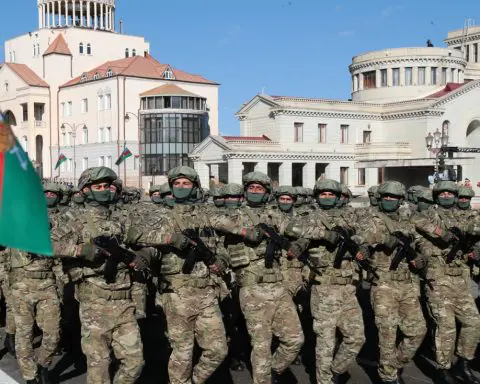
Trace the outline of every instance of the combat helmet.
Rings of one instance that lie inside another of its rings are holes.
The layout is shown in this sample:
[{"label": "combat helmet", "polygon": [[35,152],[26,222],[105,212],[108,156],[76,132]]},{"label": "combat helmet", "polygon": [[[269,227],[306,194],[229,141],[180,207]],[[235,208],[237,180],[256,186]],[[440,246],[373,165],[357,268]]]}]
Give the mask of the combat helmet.
[{"label": "combat helmet", "polygon": [[[298,192],[299,188],[285,185],[284,186],[280,186],[278,187],[276,192],[277,204],[280,210],[284,212],[290,212],[291,210],[298,198]],[[294,200],[290,203],[288,203],[280,201],[280,196],[289,196]]]},{"label": "combat helmet", "polygon": [[[110,184],[117,179],[116,173],[111,169],[107,167],[102,166],[98,167],[88,168],[87,170],[83,171],[79,179],[78,188],[83,191],[84,188],[103,181]],[[101,204],[106,204],[111,202],[112,198],[110,190],[98,191],[94,191],[90,189],[84,194],[87,202],[95,202]]]},{"label": "combat helmet", "polygon": [[[341,187],[340,183],[334,180],[330,179],[325,179],[321,180],[317,180],[314,187],[314,192],[315,198],[320,208],[325,209],[330,209],[335,207],[341,195]],[[323,192],[330,192],[334,194],[334,197],[324,197],[320,198],[319,194]]]},{"label": "combat helmet", "polygon": [[[171,189],[172,193],[176,200],[176,201],[180,203],[188,201],[198,201],[199,197],[202,193],[200,181],[198,174],[193,168],[186,166],[179,166],[170,170],[168,174],[168,182]],[[173,187],[173,182],[180,178],[185,178],[189,180],[193,183],[193,188],[183,188]]]},{"label": "combat helmet", "polygon": [[235,183],[229,183],[222,187],[222,192],[225,198],[225,206],[228,208],[237,208],[241,206],[243,202],[244,190],[243,186],[239,184]]},{"label": "combat helmet", "polygon": [[[243,178],[243,184],[245,192],[245,196],[248,203],[253,206],[263,205],[269,201],[270,196],[272,189],[271,179],[265,174],[261,172],[251,172],[246,174]],[[266,189],[266,193],[256,193],[248,192],[248,186],[253,183],[257,183],[261,185]]]},{"label": "combat helmet", "polygon": [[378,185],[374,185],[374,186],[369,187],[367,191],[371,207],[372,206],[378,206],[377,191],[378,193]]},{"label": "combat helmet", "polygon": [[[387,212],[394,212],[399,208],[403,201],[405,197],[405,186],[401,183],[397,181],[387,181],[379,186],[377,192],[379,196],[379,206],[382,211]],[[387,199],[388,196],[395,198],[396,199]]]},{"label": "combat helmet", "polygon": [[57,183],[53,183],[49,182],[44,184],[43,187],[44,192],[51,192],[56,194],[55,198],[52,198],[46,197],[48,207],[51,208],[58,204],[61,200],[62,199],[63,191]]},{"label": "combat helmet", "polygon": [[471,200],[475,195],[475,193],[472,188],[471,188],[464,186],[459,186],[458,191],[458,198],[457,205],[459,209],[465,210],[469,209],[471,206]]},{"label": "combat helmet", "polygon": [[[450,208],[454,206],[457,201],[458,193],[458,187],[456,183],[452,181],[446,180],[441,180],[434,185],[433,190],[433,196],[436,203],[442,207],[446,208]],[[447,192],[451,193],[454,197],[447,197],[449,198],[439,196],[443,192]]]},{"label": "combat helmet", "polygon": [[435,204],[432,191],[431,189],[426,187],[421,187],[423,188],[415,190],[417,209],[421,212],[426,210],[430,207]]}]

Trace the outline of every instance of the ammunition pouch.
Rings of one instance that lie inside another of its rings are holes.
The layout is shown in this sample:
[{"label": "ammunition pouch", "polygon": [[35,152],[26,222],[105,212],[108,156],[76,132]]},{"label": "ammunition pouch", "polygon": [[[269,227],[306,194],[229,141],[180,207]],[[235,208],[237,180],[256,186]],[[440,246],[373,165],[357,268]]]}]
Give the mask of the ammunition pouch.
[{"label": "ammunition pouch", "polygon": [[445,275],[452,276],[462,276],[463,274],[463,270],[461,267],[450,265],[446,265],[445,268]]},{"label": "ammunition pouch", "polygon": [[89,301],[96,300],[96,298],[101,298],[107,300],[131,300],[131,289],[115,290],[110,290],[104,289],[88,282],[89,281],[83,281],[78,287],[78,291],[77,293],[79,301]]},{"label": "ammunition pouch", "polygon": [[269,283],[275,283],[283,281],[283,275],[280,271],[276,271],[272,273],[265,273],[262,275],[257,275],[247,271],[243,271],[243,273],[239,273],[236,277],[238,283],[240,287],[244,287],[258,284]]},{"label": "ammunition pouch", "polygon": [[411,280],[412,276],[409,270],[396,270],[394,271],[390,271],[390,280],[393,281],[404,281]]},{"label": "ammunition pouch", "polygon": [[185,287],[197,288],[201,289],[206,288],[209,286],[214,286],[215,284],[211,278],[208,277],[204,278],[189,276],[180,276],[173,278],[164,278],[160,283],[159,290],[165,293],[172,292]]},{"label": "ammunition pouch", "polygon": [[17,268],[15,268],[11,270],[9,274],[9,278],[11,282],[15,282],[25,278],[32,279],[38,279],[42,280],[49,279],[55,280],[55,274],[51,271],[27,271],[23,269]]},{"label": "ammunition pouch", "polygon": [[182,270],[184,262],[185,261],[176,255],[177,254],[172,253],[168,253],[170,254],[163,255],[161,259],[160,273],[163,275],[172,275],[180,273]]}]

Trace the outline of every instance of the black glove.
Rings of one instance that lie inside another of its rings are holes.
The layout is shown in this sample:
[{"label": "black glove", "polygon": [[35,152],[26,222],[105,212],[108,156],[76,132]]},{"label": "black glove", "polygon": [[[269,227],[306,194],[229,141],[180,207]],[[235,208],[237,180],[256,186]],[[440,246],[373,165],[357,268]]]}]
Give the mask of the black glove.
[{"label": "black glove", "polygon": [[191,241],[189,238],[182,233],[178,232],[176,232],[171,236],[169,245],[179,250],[182,250],[186,248]]},{"label": "black glove", "polygon": [[148,256],[147,258],[144,254],[143,255],[141,250],[134,253],[136,254],[135,258],[131,264],[129,265],[131,266],[137,271],[145,271],[149,269],[150,262],[149,261]]},{"label": "black glove", "polygon": [[108,252],[104,249],[94,244],[88,243],[84,244],[83,243],[80,247],[79,257],[91,262],[96,262],[110,256],[109,252]]},{"label": "black glove", "polygon": [[306,242],[302,240],[301,241],[297,240],[298,241],[291,242],[287,253],[288,257],[295,258],[299,258],[306,249],[308,247],[308,243],[304,243]]},{"label": "black glove", "polygon": [[327,230],[325,234],[325,240],[329,243],[333,245],[335,245],[339,242],[340,238],[340,235],[335,231],[333,231]]},{"label": "black glove", "polygon": [[262,230],[257,226],[253,227],[245,228],[245,234],[244,236],[247,241],[254,243],[259,243],[263,240],[264,236],[264,234]]}]

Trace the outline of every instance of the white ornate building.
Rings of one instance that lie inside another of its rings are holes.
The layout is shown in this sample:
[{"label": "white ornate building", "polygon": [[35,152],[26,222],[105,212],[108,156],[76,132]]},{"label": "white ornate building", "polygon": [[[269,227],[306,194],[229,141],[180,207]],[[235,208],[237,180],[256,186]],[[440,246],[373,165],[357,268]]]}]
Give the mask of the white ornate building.
[{"label": "white ornate building", "polygon": [[[5,63],[0,66],[0,110],[7,114],[14,126],[14,131],[42,176],[71,180],[78,177],[83,169],[103,164],[112,167],[128,185],[147,185],[152,176],[164,174],[171,166],[189,162],[188,153],[210,133],[218,133],[218,84],[198,75],[193,75],[157,61],[149,55],[150,45],[143,37],[125,35],[116,31],[115,0],[38,0],[38,29],[5,42]],[[125,146],[135,155],[118,167],[114,164]],[[59,170],[53,170],[60,152],[68,158]]]},{"label": "white ornate building", "polygon": [[[449,137],[448,146],[480,147],[480,70],[478,46],[480,42],[480,27],[473,27],[465,37],[461,31],[450,32],[446,41],[448,47],[397,48],[366,53],[354,57],[349,68],[352,76],[352,97],[349,101],[266,95],[260,93],[243,105],[237,113],[240,124],[241,137],[210,136],[190,154],[205,183],[211,174],[226,182],[239,181],[244,173],[254,169],[266,172],[280,184],[291,184],[312,187],[318,177],[334,178],[348,185],[355,194],[364,194],[369,186],[391,179],[397,179],[408,185],[420,184],[428,185],[427,176],[434,173],[435,155],[426,148],[426,136],[438,129]],[[447,166],[452,166],[459,174],[470,178],[475,185],[480,179],[480,171],[475,155],[454,154],[453,158],[445,160]]]}]

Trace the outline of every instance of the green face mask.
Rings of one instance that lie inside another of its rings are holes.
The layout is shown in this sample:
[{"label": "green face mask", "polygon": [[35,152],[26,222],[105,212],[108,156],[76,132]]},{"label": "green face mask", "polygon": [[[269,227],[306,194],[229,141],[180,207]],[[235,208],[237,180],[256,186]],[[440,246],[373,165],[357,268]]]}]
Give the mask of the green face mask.
[{"label": "green face mask", "polygon": [[167,196],[164,196],[163,198],[164,202],[168,207],[172,208],[174,207],[176,202],[174,197],[171,195]]},{"label": "green face mask", "polygon": [[305,197],[301,196],[298,196],[297,199],[294,204],[296,206],[294,207],[299,207],[305,204],[306,200]]},{"label": "green face mask", "polygon": [[330,209],[334,207],[337,203],[338,199],[339,201],[338,197],[325,197],[323,198],[318,198],[317,201],[318,203],[322,209]]},{"label": "green face mask", "polygon": [[194,188],[184,188],[172,187],[172,193],[175,199],[182,201],[187,199],[192,195],[193,189]]},{"label": "green face mask", "polygon": [[370,204],[372,206],[378,206],[378,200],[373,196],[369,196]]},{"label": "green face mask", "polygon": [[455,203],[456,198],[454,197],[448,198],[438,197],[438,204],[443,207],[448,208],[452,207]]},{"label": "green face mask", "polygon": [[117,199],[116,191],[110,191],[111,197],[110,201],[116,201]]},{"label": "green face mask", "polygon": [[338,199],[336,203],[336,208],[341,208],[346,205],[346,200],[344,199]]},{"label": "green face mask", "polygon": [[226,208],[236,208],[240,207],[242,203],[240,198],[235,200],[225,200],[225,202],[224,204]]},{"label": "green face mask", "polygon": [[427,202],[423,201],[418,201],[417,207],[419,212],[422,212],[428,210],[430,208],[431,204]]},{"label": "green face mask", "polygon": [[46,197],[47,205],[47,207],[51,208],[55,206],[57,203],[58,198],[56,197]]},{"label": "green face mask", "polygon": [[92,191],[94,190],[91,191],[93,198],[93,200],[99,203],[103,204],[111,202],[111,194],[110,190],[98,191]]},{"label": "green face mask", "polygon": [[393,212],[397,210],[400,204],[400,200],[391,200],[381,199],[379,204],[383,212]]},{"label": "green face mask", "polygon": [[246,198],[249,203],[254,205],[258,205],[268,201],[268,194],[264,193],[256,193],[246,191]]},{"label": "green face mask", "polygon": [[151,201],[155,204],[159,204],[163,203],[163,199],[162,196],[158,195],[152,195],[151,197]]},{"label": "green face mask", "polygon": [[286,213],[291,211],[293,207],[294,204],[292,203],[278,203],[278,206],[281,211]]},{"label": "green face mask", "polygon": [[226,205],[226,202],[224,198],[215,198],[213,201],[215,206],[218,207],[222,207]]},{"label": "green face mask", "polygon": [[79,204],[83,204],[85,201],[85,199],[83,195],[76,193],[78,194],[75,194],[72,198],[72,200],[75,202],[73,203]]},{"label": "green face mask", "polygon": [[469,200],[465,202],[462,202],[458,201],[457,204],[458,208],[462,209],[463,210],[468,210],[470,207],[470,200]]}]

